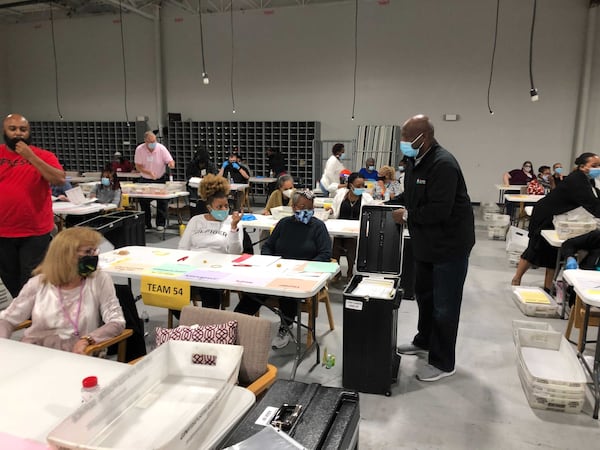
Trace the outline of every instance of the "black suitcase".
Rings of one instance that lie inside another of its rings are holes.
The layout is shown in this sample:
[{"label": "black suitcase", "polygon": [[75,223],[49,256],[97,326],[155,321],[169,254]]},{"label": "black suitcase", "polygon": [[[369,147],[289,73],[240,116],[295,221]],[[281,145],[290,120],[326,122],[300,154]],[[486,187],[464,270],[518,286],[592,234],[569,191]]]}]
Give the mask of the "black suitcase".
[{"label": "black suitcase", "polygon": [[[400,285],[400,277],[402,265],[402,239],[403,227],[395,223],[391,213],[398,207],[390,205],[364,205],[361,210],[359,235],[357,248],[356,273],[344,291],[342,381],[343,387],[367,393],[391,395],[391,386],[397,381],[400,359],[396,349],[397,341],[397,322],[398,310],[403,294]],[[378,293],[373,289],[359,294],[360,283],[364,280],[370,283],[386,284],[385,294]]]},{"label": "black suitcase", "polygon": [[259,402],[253,407],[218,448],[224,448],[238,443],[261,431],[264,425],[255,424],[262,417],[267,416],[266,422],[278,424],[281,429],[306,448],[328,450],[357,448],[360,412],[359,407],[359,394],[355,391],[351,391],[340,388],[322,386],[318,383],[308,384],[296,381],[278,379],[268,390]]}]

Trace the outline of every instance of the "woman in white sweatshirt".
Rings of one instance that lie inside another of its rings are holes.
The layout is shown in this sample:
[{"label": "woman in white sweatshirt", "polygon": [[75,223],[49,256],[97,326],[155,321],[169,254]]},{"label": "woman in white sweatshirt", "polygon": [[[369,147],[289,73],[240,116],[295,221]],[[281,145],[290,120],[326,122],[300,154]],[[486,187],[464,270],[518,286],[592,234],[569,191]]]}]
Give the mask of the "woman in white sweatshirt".
[{"label": "woman in white sweatshirt", "polygon": [[[215,253],[241,254],[243,245],[243,231],[238,227],[242,214],[236,211],[229,215],[228,195],[230,188],[228,181],[222,176],[208,174],[203,178],[199,188],[199,197],[206,202],[208,213],[197,215],[191,218],[179,243],[179,249],[190,250],[203,250]],[[199,294],[203,307],[219,308],[223,290],[213,289],[192,287],[192,299]]]}]

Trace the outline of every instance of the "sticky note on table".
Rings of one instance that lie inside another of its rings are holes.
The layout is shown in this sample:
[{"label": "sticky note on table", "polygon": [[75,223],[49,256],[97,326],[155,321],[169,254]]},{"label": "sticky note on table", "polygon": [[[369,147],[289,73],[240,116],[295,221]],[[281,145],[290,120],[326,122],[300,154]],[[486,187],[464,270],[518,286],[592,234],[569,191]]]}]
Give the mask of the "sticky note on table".
[{"label": "sticky note on table", "polygon": [[337,272],[338,268],[338,264],[331,262],[325,262],[311,261],[306,264],[302,272],[312,272],[329,273],[333,273]]}]

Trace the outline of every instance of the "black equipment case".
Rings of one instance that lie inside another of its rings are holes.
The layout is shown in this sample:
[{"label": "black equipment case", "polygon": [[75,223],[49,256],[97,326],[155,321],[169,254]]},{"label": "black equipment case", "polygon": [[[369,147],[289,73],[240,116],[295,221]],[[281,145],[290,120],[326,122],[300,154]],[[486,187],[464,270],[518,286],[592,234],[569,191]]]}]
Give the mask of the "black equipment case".
[{"label": "black equipment case", "polygon": [[262,422],[275,425],[307,449],[321,449],[325,450],[357,448],[360,412],[359,407],[359,394],[355,391],[350,391],[340,388],[322,386],[318,383],[308,384],[297,381],[278,379],[267,391],[260,401],[253,406],[244,418],[233,430],[219,448],[231,446],[244,440],[261,431],[265,425],[255,423],[262,417],[267,419]]},{"label": "black equipment case", "polygon": [[128,246],[146,246],[145,235],[145,225],[144,212],[140,211],[117,211],[97,216],[78,224],[78,226],[85,226],[93,228],[100,233],[117,248]]},{"label": "black equipment case", "polygon": [[[352,277],[343,294],[343,363],[342,383],[345,388],[352,389],[367,393],[391,395],[391,387],[397,380],[400,361],[400,357],[397,353],[397,323],[398,309],[403,296],[400,281],[402,266],[402,241],[403,228],[393,220],[392,213],[399,206],[391,205],[363,205],[360,217],[360,226],[355,267],[357,274]],[[363,280],[372,283],[383,282],[393,282],[393,288],[386,292],[385,296],[373,292],[358,294],[354,293]]]}]

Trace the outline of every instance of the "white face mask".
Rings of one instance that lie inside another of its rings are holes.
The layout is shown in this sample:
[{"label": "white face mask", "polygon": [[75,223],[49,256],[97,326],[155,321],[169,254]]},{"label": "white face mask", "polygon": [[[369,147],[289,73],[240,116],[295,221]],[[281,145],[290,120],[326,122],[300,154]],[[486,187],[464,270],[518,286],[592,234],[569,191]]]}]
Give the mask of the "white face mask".
[{"label": "white face mask", "polygon": [[294,189],[292,188],[293,189],[289,189],[282,191],[282,194],[288,198],[292,198],[291,197],[293,193]]}]

